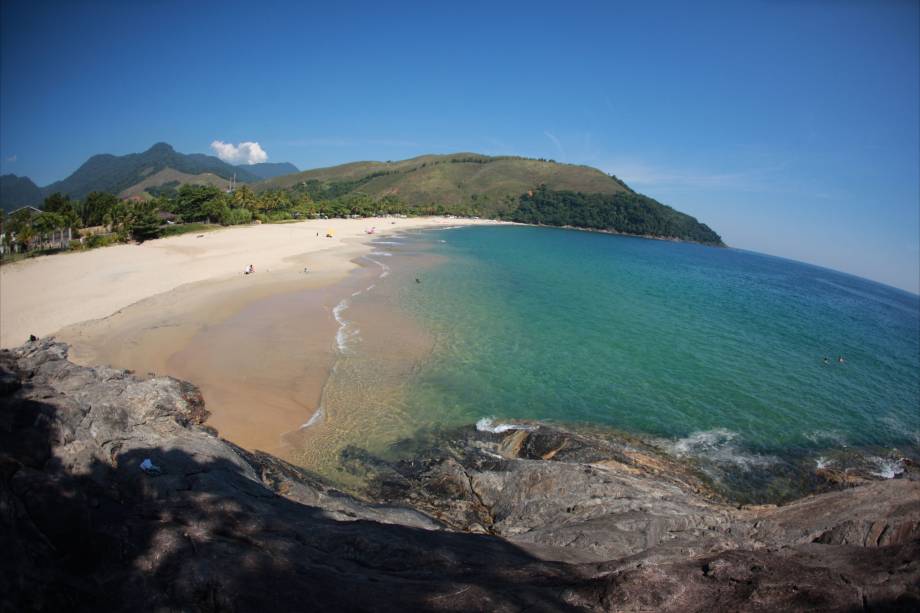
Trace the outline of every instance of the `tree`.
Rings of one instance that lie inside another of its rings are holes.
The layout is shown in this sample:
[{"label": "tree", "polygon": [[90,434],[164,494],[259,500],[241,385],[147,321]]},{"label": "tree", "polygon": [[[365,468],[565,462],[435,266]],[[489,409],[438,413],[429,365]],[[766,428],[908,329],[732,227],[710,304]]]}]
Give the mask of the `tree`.
[{"label": "tree", "polygon": [[119,201],[114,195],[104,192],[91,192],[86,198],[83,204],[81,212],[81,220],[84,226],[93,226],[102,225],[110,214]]},{"label": "tree", "polygon": [[220,200],[224,198],[223,193],[216,187],[205,185],[195,185],[187,184],[180,187],[176,200],[175,210],[181,215],[184,221],[199,221],[204,219],[208,216],[206,208],[206,204],[214,200]]},{"label": "tree", "polygon": [[134,206],[130,220],[130,231],[132,238],[140,243],[160,237],[160,226],[155,203],[151,202],[138,203]]},{"label": "tree", "polygon": [[252,211],[257,210],[259,202],[258,198],[253,193],[251,189],[245,185],[243,185],[235,190],[231,198],[231,207],[238,208],[246,208]]}]

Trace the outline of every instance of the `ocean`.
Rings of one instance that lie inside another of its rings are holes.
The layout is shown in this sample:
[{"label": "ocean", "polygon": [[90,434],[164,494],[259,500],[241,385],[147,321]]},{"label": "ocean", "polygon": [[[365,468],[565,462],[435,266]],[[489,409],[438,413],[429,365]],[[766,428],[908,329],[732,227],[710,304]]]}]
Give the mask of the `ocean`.
[{"label": "ocean", "polygon": [[[817,470],[854,471],[873,478],[892,478],[904,471],[904,462],[920,458],[920,299],[915,295],[849,275],[788,260],[738,250],[562,229],[525,227],[470,227],[412,233],[379,241],[363,263],[374,278],[337,307],[339,360],[326,386],[321,417],[336,425],[336,449],[351,443],[380,454],[394,453],[394,443],[421,430],[475,424],[482,428],[506,427],[519,421],[542,421],[634,435],[694,464],[729,496],[746,501],[777,501],[800,495],[821,485]],[[313,458],[330,450],[314,443]]]}]

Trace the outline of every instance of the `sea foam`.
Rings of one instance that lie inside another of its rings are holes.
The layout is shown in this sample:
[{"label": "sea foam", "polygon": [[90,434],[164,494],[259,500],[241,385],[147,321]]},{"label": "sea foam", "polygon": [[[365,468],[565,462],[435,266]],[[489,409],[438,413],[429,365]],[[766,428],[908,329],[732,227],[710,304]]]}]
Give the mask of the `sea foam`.
[{"label": "sea foam", "polygon": [[495,424],[494,422],[495,418],[489,417],[479,419],[476,423],[476,429],[481,432],[502,433],[513,430],[534,430],[536,426],[509,423]]},{"label": "sea foam", "polygon": [[356,332],[349,329],[350,325],[348,321],[341,315],[350,305],[349,299],[344,299],[333,308],[333,315],[336,321],[339,325],[336,335],[336,339],[337,347],[340,353],[344,353],[348,347],[348,341],[355,336]]},{"label": "sea foam", "polygon": [[316,410],[309,420],[300,426],[300,429],[308,428],[322,421],[325,412],[322,406]]},{"label": "sea foam", "polygon": [[903,463],[899,460],[877,457],[874,456],[867,459],[878,468],[869,472],[870,474],[885,479],[892,479],[905,471]]},{"label": "sea foam", "polygon": [[720,465],[734,465],[744,470],[771,465],[778,460],[774,457],[743,451],[738,443],[739,433],[723,428],[717,428],[711,430],[695,432],[686,437],[673,441],[664,442],[664,447],[676,457],[696,457]]}]

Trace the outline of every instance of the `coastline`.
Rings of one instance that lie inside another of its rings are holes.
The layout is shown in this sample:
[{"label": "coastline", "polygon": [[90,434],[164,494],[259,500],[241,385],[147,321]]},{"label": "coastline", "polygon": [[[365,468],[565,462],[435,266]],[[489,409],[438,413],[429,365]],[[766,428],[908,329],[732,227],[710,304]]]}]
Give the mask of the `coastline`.
[{"label": "coastline", "polygon": [[[300,222],[230,227],[201,235],[189,234],[136,244],[114,246],[82,252],[44,256],[0,267],[0,347],[8,348],[21,344],[31,333],[41,338],[73,324],[107,317],[142,300],[194,283],[244,281],[250,286],[266,283],[266,274],[289,281],[307,265],[312,277],[321,276],[327,283],[341,278],[355,266],[350,261],[368,247],[369,240],[404,230],[464,225],[491,225],[505,223],[489,220],[453,219],[438,217],[398,218],[377,218],[310,220]],[[255,265],[257,275],[243,277],[242,272],[250,263]],[[364,231],[374,227],[376,234],[368,235]]]},{"label": "coastline", "polygon": [[[105,365],[193,381],[201,390],[213,415],[208,423],[219,430],[222,436],[246,448],[284,455],[297,450],[282,442],[285,436],[316,416],[324,387],[336,359],[336,337],[339,326],[334,307],[380,273],[378,267],[364,257],[372,252],[371,240],[399,232],[426,228],[497,223],[486,221],[433,218],[395,219],[377,218],[352,220],[317,220],[285,225],[230,229],[198,238],[187,235],[136,246],[113,247],[95,252],[41,258],[3,271],[4,322],[9,314],[14,326],[4,326],[4,342],[15,342],[18,331],[45,330],[71,345],[71,359],[82,365]],[[228,260],[255,263],[256,275],[226,271]],[[91,293],[88,305],[71,309],[70,300],[54,298],[76,292]],[[95,255],[91,278],[83,280],[74,271],[85,266],[85,255]],[[169,282],[177,285],[165,291],[156,291],[165,283],[158,271],[165,267],[178,272]],[[17,310],[35,302],[46,306],[31,317]],[[70,275],[69,282],[57,287],[52,281]],[[82,321],[84,314],[101,312],[101,316]],[[145,256],[152,258],[142,266],[137,261]],[[365,234],[365,229],[377,226],[374,234]],[[51,331],[56,321],[66,323]],[[206,240],[216,234],[220,241]],[[335,238],[324,237],[330,230]]]}]

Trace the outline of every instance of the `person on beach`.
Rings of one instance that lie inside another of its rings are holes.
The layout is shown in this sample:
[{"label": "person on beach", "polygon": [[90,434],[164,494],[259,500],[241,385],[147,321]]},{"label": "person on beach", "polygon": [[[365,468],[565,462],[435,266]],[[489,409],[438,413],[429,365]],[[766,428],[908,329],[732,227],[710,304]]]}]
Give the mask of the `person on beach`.
[{"label": "person on beach", "polygon": [[251,263],[244,271],[244,274],[248,275],[250,274],[254,274],[255,270],[254,271],[254,267]]}]

